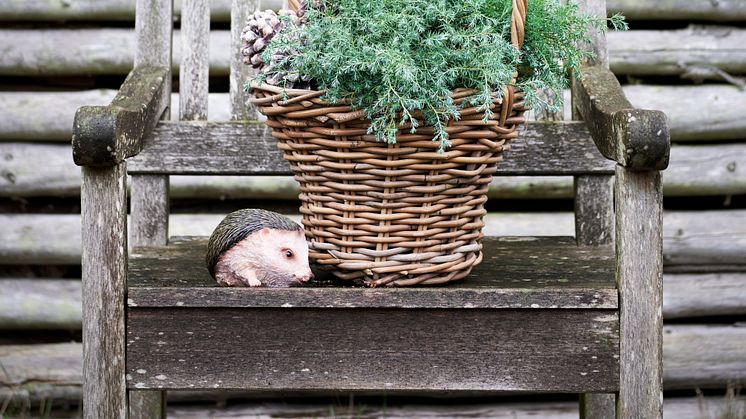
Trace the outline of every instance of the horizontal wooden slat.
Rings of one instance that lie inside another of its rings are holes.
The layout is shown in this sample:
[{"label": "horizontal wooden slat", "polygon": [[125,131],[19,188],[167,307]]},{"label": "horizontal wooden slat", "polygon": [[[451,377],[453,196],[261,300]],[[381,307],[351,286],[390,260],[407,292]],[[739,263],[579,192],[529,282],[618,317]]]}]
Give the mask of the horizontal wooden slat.
[{"label": "horizontal wooden slat", "polygon": [[712,388],[722,384],[724,378],[731,383],[742,383],[746,378],[746,327],[742,324],[738,324],[729,327],[716,325],[708,326],[690,325],[664,326],[664,380],[666,389],[682,389],[691,388],[693,383],[702,388]]},{"label": "horizontal wooden slat", "polygon": [[630,20],[690,20],[699,21],[703,20],[720,21],[733,21],[746,20],[746,3],[741,0],[723,0],[711,1],[689,0],[607,0],[607,9],[609,14],[622,13]]},{"label": "horizontal wooden slat", "polygon": [[663,313],[664,319],[671,319],[692,317],[713,316],[746,315],[746,272],[730,272],[728,273],[681,274],[665,274],[663,280],[664,291],[663,296]]},{"label": "horizontal wooden slat", "polygon": [[[43,21],[48,20],[56,22],[64,20],[112,20],[133,21],[135,16],[134,4],[129,0],[79,1],[74,2],[41,0],[25,0],[0,3],[0,20],[17,21]],[[698,1],[688,0],[658,0],[653,2],[646,0],[607,0],[607,8],[610,14],[619,12],[624,13],[628,20],[690,20],[731,21],[746,20],[746,5],[739,0]],[[228,22],[230,18],[230,0],[210,0],[212,22]],[[262,0],[262,9],[281,7],[281,0]],[[181,0],[174,0],[174,16],[179,17]]]},{"label": "horizontal wooden slat", "polygon": [[[13,29],[0,29],[0,39],[4,40],[4,50],[0,58],[0,75],[27,76],[58,75],[63,76],[84,75],[127,74],[133,67],[135,50],[136,50],[134,29],[104,28],[106,29],[45,29],[41,30]],[[230,31],[211,31],[209,43],[211,75],[227,75],[230,55]],[[181,60],[180,31],[174,31],[172,69],[177,75]]]},{"label": "horizontal wooden slat", "polygon": [[81,330],[81,280],[47,279],[32,278],[26,279],[10,279],[2,278],[0,282],[0,329],[8,330],[51,329]]},{"label": "horizontal wooden slat", "polygon": [[191,238],[176,241],[169,246],[137,249],[130,259],[128,286],[128,303],[130,307],[259,307],[414,308],[590,308],[609,309],[617,307],[617,293],[614,278],[613,250],[610,246],[578,247],[573,238],[522,238],[484,239],[484,259],[465,280],[446,287],[371,289],[347,287],[313,287],[274,289],[227,288],[217,286],[207,271],[204,262],[207,243],[206,238]]},{"label": "horizontal wooden slat", "polygon": [[[746,346],[746,328],[719,325],[715,326],[695,325],[672,325],[665,328],[664,341],[664,383],[667,388],[683,388],[692,389],[697,387],[724,388],[746,370],[733,362],[746,359],[741,352]],[[0,373],[0,400],[12,397],[17,400],[29,400],[33,402],[56,400],[77,402],[81,397],[82,369],[82,348],[80,343],[0,346],[0,362],[5,366],[6,375]],[[202,395],[198,397],[191,396],[190,400],[201,400]],[[672,419],[678,419],[684,416],[671,416]],[[362,326],[357,325],[351,330],[356,330]],[[242,356],[235,359],[248,358]],[[179,396],[175,391],[172,395]]]},{"label": "horizontal wooden slat", "polygon": [[[0,58],[0,75],[72,75],[95,74],[126,74],[131,70],[134,56],[134,30],[121,28],[98,28],[94,29],[0,29],[0,39],[6,40],[4,53]],[[635,30],[608,34],[608,46],[611,70],[624,74],[683,74],[686,70],[685,65],[694,62],[721,69],[738,72],[744,69],[743,58],[746,48],[739,40],[743,37],[744,29],[734,28],[701,27],[694,30]],[[210,75],[228,75],[230,56],[230,32],[226,30],[211,30],[210,35]],[[180,61],[180,36],[177,30],[174,35],[174,70],[177,74]],[[640,63],[638,68],[632,63]]]},{"label": "horizontal wooden slat", "polygon": [[[663,173],[664,196],[683,196],[733,195],[746,193],[746,143],[709,145],[674,145],[671,149],[671,164]],[[69,145],[54,144],[0,143],[0,154],[4,159],[3,171],[0,177],[0,197],[79,196],[80,171],[71,160],[71,149]],[[217,176],[186,175],[171,177],[170,197],[175,198],[225,199],[247,198],[296,200],[299,192],[298,185],[291,176]],[[536,199],[573,198],[573,182],[570,176],[512,176],[494,178],[487,195],[494,199]]]},{"label": "horizontal wooden slat", "polygon": [[737,86],[716,84],[697,86],[693,85],[663,86],[629,85],[623,90],[633,106],[646,109],[656,109],[664,111],[668,117],[671,139],[676,142],[715,140],[741,140],[746,137],[746,122],[741,111],[746,107],[746,90],[741,90]]},{"label": "horizontal wooden slat", "polygon": [[733,211],[685,211],[664,213],[664,265],[706,265],[727,264],[746,266],[746,217],[746,211],[742,210]]},{"label": "horizontal wooden slat", "polygon": [[82,347],[80,343],[71,342],[67,343],[31,345],[0,345],[0,394],[0,398],[5,401],[12,397],[16,399],[33,401],[48,400],[70,400],[75,401],[81,399],[82,375]]},{"label": "horizontal wooden slat", "polygon": [[700,74],[706,79],[722,79],[715,76],[715,72],[705,70],[719,69],[736,75],[746,72],[746,45],[743,41],[746,37],[746,30],[735,27],[707,26],[695,25],[684,29],[672,30],[633,30],[625,32],[610,32],[606,35],[610,54],[610,69],[616,74],[651,75],[682,75],[690,77]]},{"label": "horizontal wooden slat", "polygon": [[[725,139],[738,139],[746,137],[746,120],[739,111],[746,106],[746,95],[735,87],[723,84],[707,84],[703,85],[624,85],[625,93],[633,105],[641,108],[662,110],[668,115],[673,141],[701,141]],[[115,95],[115,90],[103,89],[77,92],[0,92],[0,114],[5,115],[0,121],[0,140],[55,141],[69,142],[74,112],[81,105],[107,105]],[[208,120],[225,121],[230,119],[228,95],[223,93],[211,93],[209,97]],[[178,109],[178,95],[174,94],[172,98],[172,109]],[[173,111],[172,119],[178,114]]]},{"label": "horizontal wooden slat", "polygon": [[305,309],[269,308],[265,309],[135,308],[128,309],[127,382],[129,388],[244,389],[271,391],[305,390],[363,391],[377,389],[389,391],[552,391],[560,392],[611,391],[616,390],[618,330],[617,316],[603,310],[546,310],[432,309],[407,310],[397,309]]},{"label": "horizontal wooden slat", "polygon": [[[301,417],[323,419],[334,419],[345,416],[364,418],[410,419],[415,418],[442,419],[470,419],[479,418],[502,419],[530,418],[553,419],[577,419],[579,415],[578,402],[536,400],[517,402],[498,399],[479,399],[471,398],[458,400],[448,399],[405,400],[397,401],[384,398],[363,401],[348,405],[338,399],[335,404],[326,399],[295,401],[261,401],[232,403],[224,407],[209,407],[197,405],[169,405],[168,414],[169,419],[225,419],[248,418],[290,418]],[[743,395],[730,398],[721,395],[704,397],[673,397],[664,399],[663,414],[664,419],[697,419],[722,417],[731,411],[736,418],[745,410],[746,399]]]},{"label": "horizontal wooden slat", "polygon": [[[730,271],[746,271],[746,264],[743,257],[746,252],[746,210],[719,210],[715,211],[668,211],[664,213],[664,258],[667,269],[672,270],[682,266],[686,272],[694,268],[698,271],[717,270],[726,268]],[[71,214],[0,214],[0,264],[80,264],[80,216]],[[568,236],[574,234],[573,214],[568,212],[533,212],[529,213],[487,213],[484,232],[486,236]],[[168,229],[173,236],[210,235],[223,216],[217,214],[174,214]]]},{"label": "horizontal wooden slat", "polygon": [[[0,280],[2,284],[12,283],[11,288],[4,284],[2,288],[6,292],[0,294],[0,330],[29,329],[80,330],[81,310],[81,284],[79,279],[64,279],[44,280],[28,278]],[[665,320],[698,317],[734,315],[746,315],[746,271],[725,273],[682,274],[670,273],[664,274],[663,315]],[[231,294],[230,288],[223,293]],[[31,301],[25,305],[24,301]],[[375,292],[379,290],[367,290]]]},{"label": "horizontal wooden slat", "polygon": [[[289,167],[282,159],[269,130],[262,124],[238,122],[164,122],[159,125],[141,153],[128,161],[128,172],[135,173],[198,174],[289,174]],[[540,123],[528,124],[516,140],[512,141],[510,151],[504,154],[505,160],[498,165],[498,175],[518,174],[563,175],[578,173],[613,173],[613,162],[603,159],[596,149],[583,123],[567,123],[545,124]]]},{"label": "horizontal wooden slat", "polygon": [[[22,1],[12,1],[0,3],[0,21],[51,21],[56,22],[68,20],[81,21],[135,21],[135,3],[130,0],[67,1],[29,0]],[[224,22],[230,19],[231,0],[210,0],[212,20]],[[182,0],[174,0],[174,18],[180,18]],[[273,2],[268,0],[262,2],[269,8]]]}]

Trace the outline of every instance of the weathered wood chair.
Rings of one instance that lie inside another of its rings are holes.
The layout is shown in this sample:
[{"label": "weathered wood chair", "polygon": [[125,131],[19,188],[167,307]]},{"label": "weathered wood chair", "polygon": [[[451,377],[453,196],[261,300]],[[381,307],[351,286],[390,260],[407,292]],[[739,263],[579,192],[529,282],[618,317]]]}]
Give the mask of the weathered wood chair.
[{"label": "weathered wood chair", "polygon": [[[137,46],[135,66],[110,106],[81,108],[76,115],[73,139],[75,162],[82,166],[83,268],[84,412],[86,418],[119,418],[130,417],[162,417],[165,389],[301,390],[414,392],[471,391],[580,393],[584,417],[617,417],[660,418],[662,405],[661,328],[661,188],[659,171],[667,166],[669,146],[667,124],[661,112],[633,109],[607,67],[602,34],[596,36],[598,61],[586,67],[574,88],[573,112],[587,122],[530,124],[499,168],[498,175],[574,175],[576,189],[576,237],[485,239],[485,260],[465,282],[440,288],[380,289],[320,288],[262,289],[216,288],[203,265],[204,238],[168,240],[169,174],[289,174],[289,169],[259,123],[247,121],[246,97],[240,86],[245,77],[238,56],[241,26],[251,9],[248,1],[233,0],[233,52],[230,91],[234,122],[206,122],[209,14],[206,0],[183,0],[181,31],[185,48],[181,64],[179,123],[160,120],[170,111],[172,0],[137,0]],[[127,172],[131,175],[130,246],[127,242]],[[589,1],[589,9],[604,14],[604,1]]]}]

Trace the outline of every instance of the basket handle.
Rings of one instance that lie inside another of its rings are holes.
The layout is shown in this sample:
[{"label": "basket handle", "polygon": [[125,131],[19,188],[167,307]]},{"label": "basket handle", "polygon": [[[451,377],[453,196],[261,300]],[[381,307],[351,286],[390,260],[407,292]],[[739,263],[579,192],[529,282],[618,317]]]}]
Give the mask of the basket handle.
[{"label": "basket handle", "polygon": [[522,47],[524,40],[524,33],[528,4],[528,0],[512,0],[511,32],[511,41],[515,47],[519,49]]},{"label": "basket handle", "polygon": [[298,0],[288,0],[288,8],[292,11],[294,12],[298,12],[300,8],[300,1]]},{"label": "basket handle", "polygon": [[[528,5],[528,0],[512,0],[511,32],[511,41],[515,47],[519,49],[522,47],[524,39],[524,33],[525,23]],[[300,0],[288,0],[288,8],[296,13],[300,8]]]}]

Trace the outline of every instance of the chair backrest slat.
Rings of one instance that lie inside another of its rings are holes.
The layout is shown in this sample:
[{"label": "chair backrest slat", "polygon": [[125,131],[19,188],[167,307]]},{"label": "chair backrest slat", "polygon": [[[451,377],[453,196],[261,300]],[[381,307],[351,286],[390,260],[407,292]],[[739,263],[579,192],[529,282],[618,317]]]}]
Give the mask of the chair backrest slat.
[{"label": "chair backrest slat", "polygon": [[256,119],[256,113],[248,102],[248,93],[243,91],[243,85],[249,78],[252,73],[250,66],[243,64],[240,51],[241,47],[241,33],[250,14],[254,12],[257,6],[258,0],[232,0],[231,15],[231,52],[230,75],[230,87],[231,119],[238,120]]},{"label": "chair backrest slat", "polygon": [[[168,195],[169,179],[167,175],[134,175],[131,179],[131,223],[130,234],[132,246],[163,245],[167,243],[169,203]],[[156,65],[171,68],[172,58],[173,14],[173,0],[137,0],[136,19],[137,42],[135,60],[135,65]],[[164,91],[166,103],[170,103],[171,77],[167,78],[167,87]],[[168,108],[163,118],[168,118]]]},{"label": "chair backrest slat", "polygon": [[[173,9],[173,0],[137,0],[136,9],[136,48],[134,66],[146,65],[157,66],[166,66],[170,68],[172,57]],[[168,86],[163,92],[167,92],[164,103],[170,103],[170,90],[171,83],[170,78],[166,81]]]},{"label": "chair backrest slat", "polygon": [[[283,160],[275,141],[263,124],[227,122],[164,123],[159,125],[141,153],[128,161],[128,170],[133,173],[192,174],[289,174],[290,168]],[[614,164],[601,156],[592,141],[585,125],[581,123],[561,123],[543,124],[537,123],[528,125],[512,143],[504,161],[497,165],[497,175],[548,175],[613,174]]]},{"label": "chair backrest slat", "polygon": [[181,59],[179,79],[179,120],[206,120],[208,115],[209,69],[209,43],[210,21],[210,5],[208,0],[182,0],[181,41]]},{"label": "chair backrest slat", "polygon": [[[612,174],[602,175],[603,176],[593,175],[576,176],[574,180],[575,200],[575,216],[576,238],[579,244],[588,245],[596,245],[613,243],[614,237],[613,186]],[[589,27],[589,35],[592,41],[584,47],[593,52],[596,58],[589,60],[589,64],[602,65],[608,68],[608,58],[605,34],[596,28]],[[579,0],[580,9],[585,12],[602,18],[606,18],[606,0]],[[573,106],[573,119],[579,119],[579,114],[575,111],[574,104],[577,97],[573,94],[572,98]]]}]

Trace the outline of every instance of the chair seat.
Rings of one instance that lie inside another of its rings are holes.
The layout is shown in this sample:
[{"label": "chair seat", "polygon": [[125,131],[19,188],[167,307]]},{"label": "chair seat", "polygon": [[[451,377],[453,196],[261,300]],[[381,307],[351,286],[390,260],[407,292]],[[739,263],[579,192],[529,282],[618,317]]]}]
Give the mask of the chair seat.
[{"label": "chair seat", "polygon": [[133,249],[129,263],[127,306],[127,382],[129,388],[199,389],[239,389],[272,391],[309,390],[467,391],[491,391],[612,392],[618,390],[619,352],[618,295],[614,278],[614,255],[612,246],[578,247],[573,238],[561,237],[485,238],[483,262],[463,282],[437,287],[391,288],[372,289],[338,286],[324,286],[275,289],[217,287],[204,266],[206,238],[179,238],[167,246]]}]

